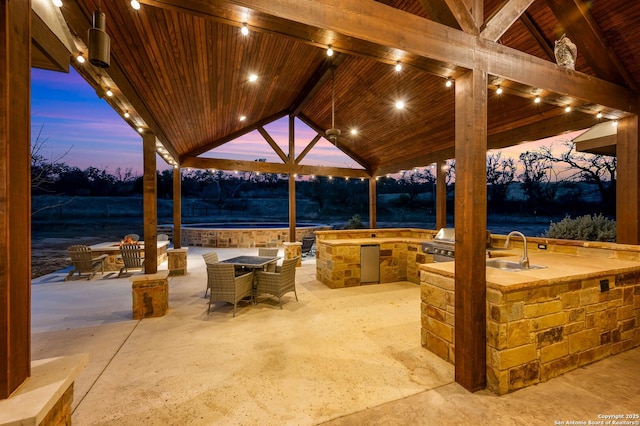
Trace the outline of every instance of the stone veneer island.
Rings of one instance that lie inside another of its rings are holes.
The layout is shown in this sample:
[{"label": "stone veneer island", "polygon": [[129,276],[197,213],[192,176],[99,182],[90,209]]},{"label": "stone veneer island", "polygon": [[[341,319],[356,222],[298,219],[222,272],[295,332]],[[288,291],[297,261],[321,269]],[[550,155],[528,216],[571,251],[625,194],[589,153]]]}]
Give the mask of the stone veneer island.
[{"label": "stone veneer island", "polygon": [[[550,379],[582,366],[640,345],[640,247],[622,244],[527,238],[530,262],[545,268],[511,272],[487,267],[486,312],[487,387],[497,394],[503,394]],[[433,257],[422,252],[421,244],[434,238],[436,230],[402,229],[365,229],[367,230],[316,231],[316,278],[330,288],[340,288],[360,285],[360,246],[371,244],[380,244],[380,282],[409,281],[421,285],[421,342],[424,347],[451,363],[455,362],[455,331],[454,286],[455,262],[433,263]],[[510,250],[503,249],[506,236],[491,235],[487,255],[517,262],[522,252],[523,242],[515,239]]]}]

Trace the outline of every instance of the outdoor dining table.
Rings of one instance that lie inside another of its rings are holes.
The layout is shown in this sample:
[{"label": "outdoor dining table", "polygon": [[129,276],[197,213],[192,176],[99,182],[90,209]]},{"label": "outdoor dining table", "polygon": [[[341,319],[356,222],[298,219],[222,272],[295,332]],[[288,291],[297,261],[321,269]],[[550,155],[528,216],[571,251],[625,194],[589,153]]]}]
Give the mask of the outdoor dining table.
[{"label": "outdoor dining table", "polygon": [[[250,269],[253,274],[255,270],[260,269],[264,270],[267,265],[274,262],[278,261],[279,257],[261,256],[257,256],[244,255],[220,261],[220,263],[225,263],[232,264],[237,267],[241,267],[246,269]],[[253,280],[253,299],[255,304],[256,292],[256,287],[257,281],[254,273]]]}]

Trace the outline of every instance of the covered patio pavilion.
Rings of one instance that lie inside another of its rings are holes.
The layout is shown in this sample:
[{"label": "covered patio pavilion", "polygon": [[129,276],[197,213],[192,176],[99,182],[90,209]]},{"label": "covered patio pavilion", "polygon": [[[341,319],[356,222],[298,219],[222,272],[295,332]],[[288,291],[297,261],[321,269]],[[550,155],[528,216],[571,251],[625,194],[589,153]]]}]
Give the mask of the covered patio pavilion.
[{"label": "covered patio pavilion", "polygon": [[[145,163],[144,239],[151,242],[157,237],[155,152],[160,151],[177,167],[253,170],[290,175],[290,228],[295,230],[295,174],[328,174],[369,178],[371,228],[375,227],[375,176],[456,158],[455,226],[458,232],[455,283],[456,328],[455,381],[472,392],[484,388],[486,377],[485,340],[485,272],[486,187],[484,179],[486,150],[585,128],[602,120],[617,121],[617,212],[618,244],[640,244],[638,93],[640,43],[636,43],[640,3],[584,2],[580,0],[497,0],[379,1],[366,0],[280,1],[223,1],[219,2],[148,0],[136,11],[124,0],[101,3],[111,41],[110,67],[75,66],[100,95],[113,92],[106,100],[141,130]],[[0,202],[3,210],[0,311],[3,317],[0,396],[6,398],[30,376],[30,338],[29,207],[29,69],[31,65],[67,71],[72,54],[92,55],[86,35],[98,1],[66,1],[60,10],[43,0],[19,2],[2,1],[0,31],[3,35],[1,93],[2,184]],[[207,158],[204,153],[254,129],[260,131],[282,162],[258,163]],[[300,161],[323,135],[362,167],[354,170],[303,166]],[[574,70],[554,63],[553,43],[564,31],[579,48]],[[284,153],[263,129],[268,122],[290,116],[289,151]],[[296,156],[293,126],[295,116],[319,132],[317,136]],[[437,227],[445,225],[443,175],[439,173]],[[407,111],[398,116],[389,109],[398,92],[407,92]],[[179,241],[180,203],[176,201],[174,218]],[[251,86],[247,79],[250,72],[259,74],[260,86]],[[175,172],[174,195],[179,202],[180,182]],[[346,132],[353,124],[361,131],[356,139]],[[243,43],[240,30],[245,23],[251,32]],[[402,78],[393,72],[396,64],[404,66]],[[149,263],[146,273],[154,273],[157,265]],[[505,96],[493,95],[498,86]],[[444,81],[455,81],[449,89]],[[327,57],[328,47],[336,53]]]},{"label": "covered patio pavilion", "polygon": [[[596,420],[597,414],[628,413],[638,406],[637,379],[640,374],[640,347],[552,380],[499,398],[487,389],[473,394],[454,382],[453,366],[420,346],[418,309],[420,288],[413,283],[403,282],[331,290],[315,279],[315,260],[306,259],[296,273],[298,302],[291,293],[283,297],[282,312],[275,298],[261,297],[257,306],[242,302],[234,319],[231,304],[216,303],[211,313],[207,314],[208,300],[203,297],[207,274],[201,254],[212,249],[191,247],[189,251],[189,275],[170,278],[170,310],[166,316],[141,320],[131,320],[129,280],[99,275],[89,282],[63,282],[65,270],[33,280],[32,342],[34,360],[87,353],[90,360],[74,382],[73,423],[81,425],[253,424],[268,425],[438,424],[547,425],[556,420]],[[256,249],[214,249],[223,260],[240,254],[255,254]]]}]

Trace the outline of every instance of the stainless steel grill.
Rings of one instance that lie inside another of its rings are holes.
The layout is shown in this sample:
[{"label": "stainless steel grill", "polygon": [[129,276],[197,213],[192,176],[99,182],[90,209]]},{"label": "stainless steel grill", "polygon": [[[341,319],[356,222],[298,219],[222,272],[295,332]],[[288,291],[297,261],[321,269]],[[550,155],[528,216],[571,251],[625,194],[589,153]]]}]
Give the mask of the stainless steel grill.
[{"label": "stainless steel grill", "polygon": [[455,256],[455,228],[441,228],[432,241],[423,243],[422,246],[423,252],[434,255],[434,262],[440,262],[453,261]]}]

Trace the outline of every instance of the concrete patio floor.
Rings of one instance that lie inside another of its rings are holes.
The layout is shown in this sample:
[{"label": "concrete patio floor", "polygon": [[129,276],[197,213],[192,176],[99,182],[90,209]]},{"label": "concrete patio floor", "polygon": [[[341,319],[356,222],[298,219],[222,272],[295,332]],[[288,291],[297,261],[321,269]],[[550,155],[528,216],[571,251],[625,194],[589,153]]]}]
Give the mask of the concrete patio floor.
[{"label": "concrete patio floor", "polygon": [[[169,312],[165,317],[131,320],[131,286],[127,278],[116,279],[117,273],[99,274],[91,280],[62,281],[67,273],[59,272],[32,280],[32,356],[33,360],[88,352],[90,362],[75,382],[73,421],[75,425],[308,425],[315,424],[344,425],[406,425],[509,424],[550,425],[556,422],[600,420],[599,415],[640,413],[638,382],[640,375],[640,347],[548,381],[498,398],[487,390],[471,394],[454,382],[454,367],[420,347],[420,305],[419,286],[406,282],[332,290],[315,280],[315,261],[306,260],[296,274],[299,302],[292,293],[283,297],[283,311],[278,308],[276,299],[263,298],[254,306],[242,302],[234,319],[231,305],[218,303],[208,316],[205,295],[206,273],[201,254],[214,249],[189,248],[188,275],[170,278]],[[257,253],[257,249],[215,249],[221,259]]]}]

